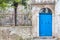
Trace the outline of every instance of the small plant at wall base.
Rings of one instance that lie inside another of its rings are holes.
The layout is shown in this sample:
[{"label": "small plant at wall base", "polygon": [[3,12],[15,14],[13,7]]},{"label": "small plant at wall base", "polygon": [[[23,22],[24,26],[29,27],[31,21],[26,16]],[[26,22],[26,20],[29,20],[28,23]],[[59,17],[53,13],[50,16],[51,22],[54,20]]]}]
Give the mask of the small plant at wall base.
[{"label": "small plant at wall base", "polygon": [[27,2],[26,1],[28,0],[0,0],[0,9],[4,9],[3,10],[7,8],[8,7],[12,7],[13,6],[14,8],[14,12],[15,16],[14,15],[15,19],[14,17],[15,21],[15,26],[17,26],[17,8],[19,4],[25,6],[26,9]]}]

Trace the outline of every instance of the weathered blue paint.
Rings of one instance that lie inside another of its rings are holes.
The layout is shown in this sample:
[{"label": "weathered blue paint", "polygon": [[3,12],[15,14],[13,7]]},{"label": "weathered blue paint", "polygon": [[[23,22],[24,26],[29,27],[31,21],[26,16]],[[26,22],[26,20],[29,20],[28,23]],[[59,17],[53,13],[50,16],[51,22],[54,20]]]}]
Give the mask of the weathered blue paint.
[{"label": "weathered blue paint", "polygon": [[52,13],[51,12],[45,13],[41,13],[43,12],[39,13],[39,36],[52,36]]}]

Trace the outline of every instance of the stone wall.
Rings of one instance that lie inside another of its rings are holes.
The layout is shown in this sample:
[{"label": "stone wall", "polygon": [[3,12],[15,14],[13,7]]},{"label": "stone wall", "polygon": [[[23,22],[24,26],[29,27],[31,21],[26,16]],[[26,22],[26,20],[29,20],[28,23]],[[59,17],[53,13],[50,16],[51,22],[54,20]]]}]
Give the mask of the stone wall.
[{"label": "stone wall", "polygon": [[[34,37],[39,37],[39,15],[40,9],[44,8],[48,8],[51,9],[52,13],[52,28],[53,32],[52,33],[54,37],[56,35],[55,30],[56,30],[55,27],[55,22],[54,24],[55,20],[54,22],[55,18],[55,5],[43,5],[45,4],[41,5],[37,4],[32,4],[32,32]],[[34,29],[34,30],[33,31],[33,29]]]},{"label": "stone wall", "polygon": [[32,34],[31,33],[31,26],[26,26],[24,27],[0,27],[0,40],[18,40],[23,39],[30,38]]},{"label": "stone wall", "polygon": [[58,37],[60,37],[60,14],[56,14],[55,17],[55,32]]}]

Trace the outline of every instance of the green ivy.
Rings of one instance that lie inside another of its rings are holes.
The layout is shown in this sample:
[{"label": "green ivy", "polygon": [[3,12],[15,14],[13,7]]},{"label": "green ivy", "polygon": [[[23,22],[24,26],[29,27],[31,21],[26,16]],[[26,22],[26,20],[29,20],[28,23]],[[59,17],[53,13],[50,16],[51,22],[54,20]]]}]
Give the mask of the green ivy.
[{"label": "green ivy", "polygon": [[[20,4],[26,7],[27,3],[26,1],[28,0],[0,0],[0,8],[5,9],[5,8],[10,6],[11,8],[12,3],[13,5],[14,1],[18,3],[19,4]],[[11,5],[9,5],[10,3]]]}]

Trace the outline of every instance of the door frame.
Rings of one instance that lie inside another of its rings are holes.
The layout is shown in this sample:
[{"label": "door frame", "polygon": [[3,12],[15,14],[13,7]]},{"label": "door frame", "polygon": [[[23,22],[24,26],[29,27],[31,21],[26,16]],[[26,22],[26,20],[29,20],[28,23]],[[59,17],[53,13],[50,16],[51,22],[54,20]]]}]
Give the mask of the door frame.
[{"label": "door frame", "polygon": [[[37,34],[39,37],[41,37],[39,36],[39,14],[40,12],[37,14],[37,32],[38,34]],[[53,36],[54,30],[53,28],[55,28],[53,27],[53,16],[52,16],[52,36]],[[41,8],[42,9],[42,8]],[[40,10],[39,11],[40,11]],[[51,10],[52,11],[52,10]],[[52,15],[53,15],[53,14]]]}]

